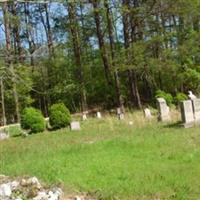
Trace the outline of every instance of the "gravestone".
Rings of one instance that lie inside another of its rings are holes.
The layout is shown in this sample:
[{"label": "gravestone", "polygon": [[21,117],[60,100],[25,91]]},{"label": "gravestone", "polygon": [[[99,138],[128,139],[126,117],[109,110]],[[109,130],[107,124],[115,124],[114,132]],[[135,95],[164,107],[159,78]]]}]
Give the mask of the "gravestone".
[{"label": "gravestone", "polygon": [[123,113],[122,113],[118,115],[118,119],[120,120],[124,120],[125,117]]},{"label": "gravestone", "polygon": [[200,124],[200,99],[193,99],[192,101],[194,116],[195,122],[196,124]]},{"label": "gravestone", "polygon": [[82,116],[82,120],[84,121],[87,120],[87,115],[84,113]]},{"label": "gravestone", "polygon": [[186,128],[192,127],[194,125],[194,121],[195,122],[193,109],[192,102],[191,100],[184,100],[186,101],[182,101],[180,105],[181,109],[181,114],[183,125]]},{"label": "gravestone", "polygon": [[121,108],[117,108],[117,115],[119,120],[123,120],[124,118],[124,113],[123,113]]},{"label": "gravestone", "polygon": [[145,108],[144,111],[145,118],[150,119],[152,118],[151,112],[149,108]]},{"label": "gravestone", "polygon": [[97,118],[99,119],[103,118],[102,117],[100,112],[97,112]]},{"label": "gravestone", "polygon": [[74,121],[70,123],[70,129],[73,131],[77,131],[81,130],[80,125],[81,124],[77,121]]},{"label": "gravestone", "polygon": [[169,108],[167,105],[167,104],[164,98],[157,98],[157,105],[159,113],[158,118],[158,120],[163,122],[167,122],[171,120]]}]

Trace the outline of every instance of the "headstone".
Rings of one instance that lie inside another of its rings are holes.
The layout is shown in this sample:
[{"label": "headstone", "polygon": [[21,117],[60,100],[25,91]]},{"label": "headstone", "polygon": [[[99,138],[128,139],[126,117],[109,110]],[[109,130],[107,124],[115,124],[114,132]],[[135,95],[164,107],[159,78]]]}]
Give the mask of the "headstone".
[{"label": "headstone", "polygon": [[117,115],[120,115],[122,113],[121,108],[117,108]]},{"label": "headstone", "polygon": [[150,119],[152,118],[151,112],[149,108],[145,108],[144,111],[145,118]]},{"label": "headstone", "polygon": [[74,121],[70,123],[70,127],[72,131],[77,131],[81,130],[80,125],[81,124],[77,121]]},{"label": "headstone", "polygon": [[157,98],[157,104],[159,113],[158,120],[163,122],[167,122],[171,120],[169,108],[167,105],[167,104],[164,98]]},{"label": "headstone", "polygon": [[121,108],[117,108],[117,115],[119,120],[123,120],[125,117],[124,118],[124,113],[123,113]]},{"label": "headstone", "polygon": [[84,113],[82,116],[82,120],[84,121],[87,120],[87,115]]},{"label": "headstone", "polygon": [[102,117],[100,112],[97,112],[97,118],[99,119],[103,118]]},{"label": "headstone", "polygon": [[191,100],[184,100],[186,101],[182,101],[180,105],[181,107],[181,114],[183,125],[186,128],[192,127],[193,126],[195,121],[194,116],[192,102]]},{"label": "headstone", "polygon": [[124,118],[125,118],[123,113],[122,113],[118,115],[118,119],[120,120],[124,120]]},{"label": "headstone", "polygon": [[193,99],[192,101],[194,116],[195,122],[196,124],[200,124],[200,99]]}]

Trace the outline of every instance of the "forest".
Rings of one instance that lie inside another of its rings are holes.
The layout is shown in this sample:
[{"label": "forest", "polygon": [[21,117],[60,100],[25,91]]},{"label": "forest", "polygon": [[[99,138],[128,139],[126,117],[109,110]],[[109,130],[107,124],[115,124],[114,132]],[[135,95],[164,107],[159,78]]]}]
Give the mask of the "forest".
[{"label": "forest", "polygon": [[147,105],[154,105],[156,92],[161,92],[176,99],[177,95],[185,95],[190,90],[196,95],[200,94],[200,0],[96,0],[36,1],[11,1],[1,0],[0,5],[0,111],[1,124],[20,122],[20,114],[23,109],[30,106],[40,109],[46,118],[48,114],[48,108],[55,103],[63,102],[72,113],[85,111],[97,107],[104,109],[112,109],[117,107],[135,109],[141,109]]}]

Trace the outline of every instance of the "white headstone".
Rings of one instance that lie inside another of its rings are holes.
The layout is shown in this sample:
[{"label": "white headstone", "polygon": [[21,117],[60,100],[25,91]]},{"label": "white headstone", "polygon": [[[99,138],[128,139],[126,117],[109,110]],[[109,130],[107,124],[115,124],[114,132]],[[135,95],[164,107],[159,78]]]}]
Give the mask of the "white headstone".
[{"label": "white headstone", "polygon": [[152,118],[151,112],[149,108],[145,108],[144,111],[145,118],[150,119]]},{"label": "white headstone", "polygon": [[117,115],[121,114],[122,112],[120,107],[118,107],[117,110]]},{"label": "white headstone", "polygon": [[82,120],[84,121],[87,120],[87,115],[84,113],[82,116]]},{"label": "white headstone", "polygon": [[70,127],[72,131],[77,131],[81,130],[80,125],[81,124],[77,121],[74,121],[70,123]]},{"label": "white headstone", "polygon": [[120,120],[124,120],[125,117],[123,113],[119,114],[118,115],[118,119]]},{"label": "white headstone", "polygon": [[100,112],[97,112],[97,118],[99,119],[103,118],[102,117]]},{"label": "white headstone", "polygon": [[193,99],[192,101],[194,116],[195,122],[196,124],[200,124],[200,99]]},{"label": "white headstone", "polygon": [[158,120],[164,122],[170,121],[171,120],[169,108],[167,105],[167,104],[164,98],[157,98],[157,104],[159,113]]},{"label": "white headstone", "polygon": [[184,100],[186,101],[182,101],[180,105],[181,107],[181,115],[183,124],[185,128],[188,128],[193,126],[195,121],[194,116],[193,108],[192,103],[192,101],[190,100]]}]

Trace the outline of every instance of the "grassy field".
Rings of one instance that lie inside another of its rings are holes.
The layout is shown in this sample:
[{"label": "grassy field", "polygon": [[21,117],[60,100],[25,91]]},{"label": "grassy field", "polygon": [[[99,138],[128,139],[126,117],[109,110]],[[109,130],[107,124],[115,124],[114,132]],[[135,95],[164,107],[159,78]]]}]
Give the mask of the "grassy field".
[{"label": "grassy field", "polygon": [[[12,176],[21,176],[25,175],[36,176],[48,184],[62,184],[66,191],[81,192],[88,192],[102,199],[185,199],[200,199],[200,127],[188,129],[151,122],[146,121],[139,114],[135,115],[130,115],[127,121],[119,121],[115,118],[109,117],[101,120],[91,119],[82,123],[82,130],[79,132],[70,132],[67,128],[59,131],[36,134],[26,138],[16,137],[0,142],[0,174],[4,174]],[[133,125],[129,125],[129,120],[133,120]]]}]

